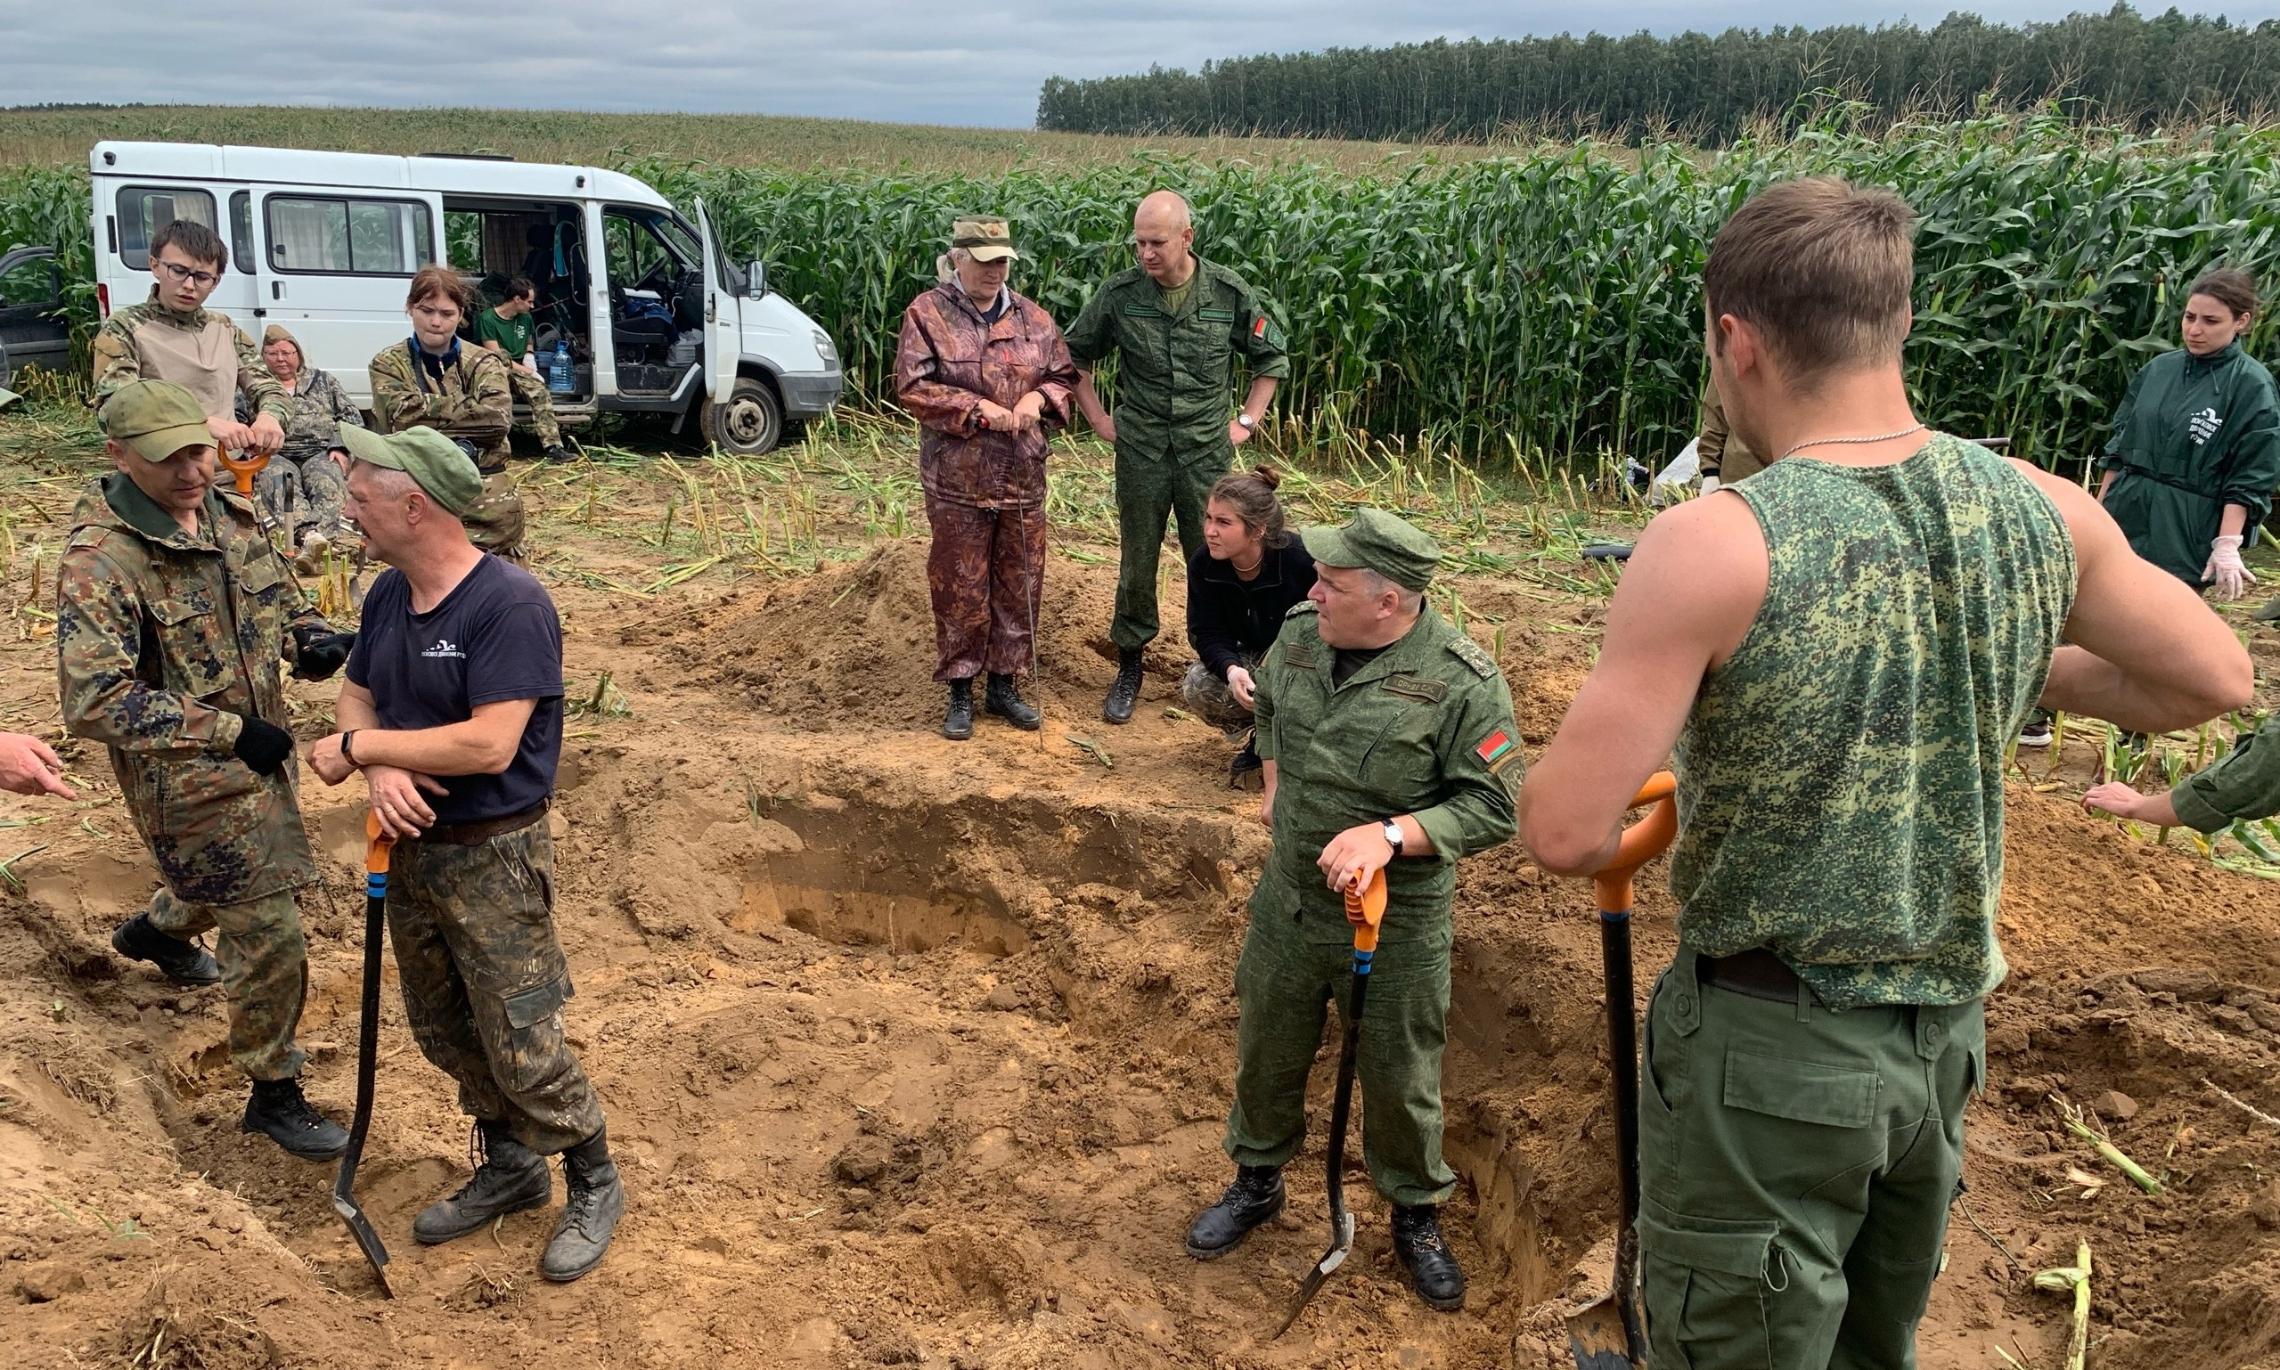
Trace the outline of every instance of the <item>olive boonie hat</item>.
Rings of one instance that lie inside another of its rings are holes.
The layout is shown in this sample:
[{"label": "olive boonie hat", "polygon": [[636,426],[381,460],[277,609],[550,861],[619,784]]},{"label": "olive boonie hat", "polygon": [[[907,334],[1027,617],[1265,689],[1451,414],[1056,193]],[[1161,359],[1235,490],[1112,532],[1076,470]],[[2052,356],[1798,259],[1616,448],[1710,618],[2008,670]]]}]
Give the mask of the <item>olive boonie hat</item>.
[{"label": "olive boonie hat", "polygon": [[186,388],[170,382],[140,379],[115,391],[102,405],[98,418],[106,438],[122,443],[148,462],[162,463],[184,448],[216,445],[198,401]]},{"label": "olive boonie hat", "polygon": [[483,478],[471,458],[451,439],[430,427],[418,426],[393,435],[382,435],[355,425],[343,424],[338,433],[353,459],[378,467],[405,472],[434,500],[452,514],[465,516],[481,498]]},{"label": "olive boonie hat", "polygon": [[1008,222],[998,218],[961,217],[954,220],[951,246],[955,249],[965,249],[975,261],[986,262],[1020,259],[1012,243]]},{"label": "olive boonie hat", "polygon": [[1443,555],[1434,540],[1394,514],[1365,507],[1344,527],[1306,529],[1301,536],[1308,553],[1316,562],[1333,567],[1368,569],[1411,591],[1425,591]]}]

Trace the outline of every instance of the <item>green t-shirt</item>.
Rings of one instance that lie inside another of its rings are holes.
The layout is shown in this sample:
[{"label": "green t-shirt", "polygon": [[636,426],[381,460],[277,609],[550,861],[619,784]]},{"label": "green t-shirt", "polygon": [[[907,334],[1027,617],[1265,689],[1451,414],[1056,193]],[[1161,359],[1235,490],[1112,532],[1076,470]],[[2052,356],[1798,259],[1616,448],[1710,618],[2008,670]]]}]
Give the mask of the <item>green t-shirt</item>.
[{"label": "green t-shirt", "polygon": [[486,344],[496,342],[509,363],[519,363],[529,356],[533,333],[532,315],[526,313],[513,319],[502,318],[495,308],[485,308],[478,316],[476,332],[478,342]]}]

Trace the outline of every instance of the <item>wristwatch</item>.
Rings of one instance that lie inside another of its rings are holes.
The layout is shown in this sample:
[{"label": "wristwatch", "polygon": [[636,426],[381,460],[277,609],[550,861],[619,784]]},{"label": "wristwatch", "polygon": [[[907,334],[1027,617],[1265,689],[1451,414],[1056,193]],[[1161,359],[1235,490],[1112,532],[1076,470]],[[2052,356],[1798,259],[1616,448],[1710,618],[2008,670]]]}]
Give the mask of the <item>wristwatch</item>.
[{"label": "wristwatch", "polygon": [[361,769],[361,763],[356,762],[352,752],[352,745],[355,729],[347,729],[342,732],[340,748],[343,760],[357,769]]},{"label": "wristwatch", "polygon": [[1394,856],[1398,857],[1402,854],[1404,843],[1403,830],[1397,821],[1389,818],[1382,823],[1382,833],[1392,849]]},{"label": "wristwatch", "polygon": [[1239,411],[1234,422],[1247,431],[1254,430],[1260,420],[1253,417],[1247,412]]}]

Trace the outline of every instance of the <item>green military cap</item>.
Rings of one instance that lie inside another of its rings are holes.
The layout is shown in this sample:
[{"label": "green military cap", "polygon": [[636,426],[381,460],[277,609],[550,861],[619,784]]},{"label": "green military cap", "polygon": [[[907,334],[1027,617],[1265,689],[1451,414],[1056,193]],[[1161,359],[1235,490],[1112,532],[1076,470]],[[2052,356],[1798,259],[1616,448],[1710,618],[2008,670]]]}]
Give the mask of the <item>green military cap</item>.
[{"label": "green military cap", "polygon": [[1307,552],[1317,562],[1331,567],[1368,569],[1409,590],[1423,592],[1428,586],[1443,554],[1433,539],[1402,519],[1381,509],[1363,508],[1344,527],[1306,529],[1302,535]]},{"label": "green military cap", "polygon": [[342,424],[339,431],[344,446],[357,461],[408,474],[436,502],[454,515],[464,515],[477,504],[482,492],[482,477],[473,460],[450,438],[427,426],[417,426],[393,435],[382,435],[356,425]]},{"label": "green military cap", "polygon": [[215,445],[199,402],[187,389],[171,382],[141,379],[119,388],[103,403],[98,419],[106,437],[123,444],[149,462],[162,463],[184,448]]},{"label": "green military cap", "polygon": [[1020,259],[1011,241],[1009,224],[1002,218],[960,217],[954,220],[951,247],[965,250],[975,261],[986,262]]}]

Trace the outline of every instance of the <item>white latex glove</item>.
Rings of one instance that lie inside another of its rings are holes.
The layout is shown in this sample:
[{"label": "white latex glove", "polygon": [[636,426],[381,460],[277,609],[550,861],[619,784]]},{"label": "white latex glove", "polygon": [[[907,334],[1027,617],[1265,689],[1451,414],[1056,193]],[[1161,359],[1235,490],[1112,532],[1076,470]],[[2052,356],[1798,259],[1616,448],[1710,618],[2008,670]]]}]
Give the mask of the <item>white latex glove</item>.
[{"label": "white latex glove", "polygon": [[1714,493],[1721,487],[1720,475],[1714,473],[1706,473],[1700,479],[1700,494],[1704,496]]},{"label": "white latex glove", "polygon": [[2256,577],[2245,567],[2241,554],[2243,535],[2221,535],[2212,540],[2212,553],[2202,572],[2202,579],[2213,582],[2218,598],[2227,601],[2237,600],[2242,597],[2246,585],[2256,583]]},{"label": "white latex glove", "polygon": [[1251,671],[1237,664],[1228,668],[1226,680],[1231,695],[1244,709],[1252,709],[1254,705],[1254,681]]}]

